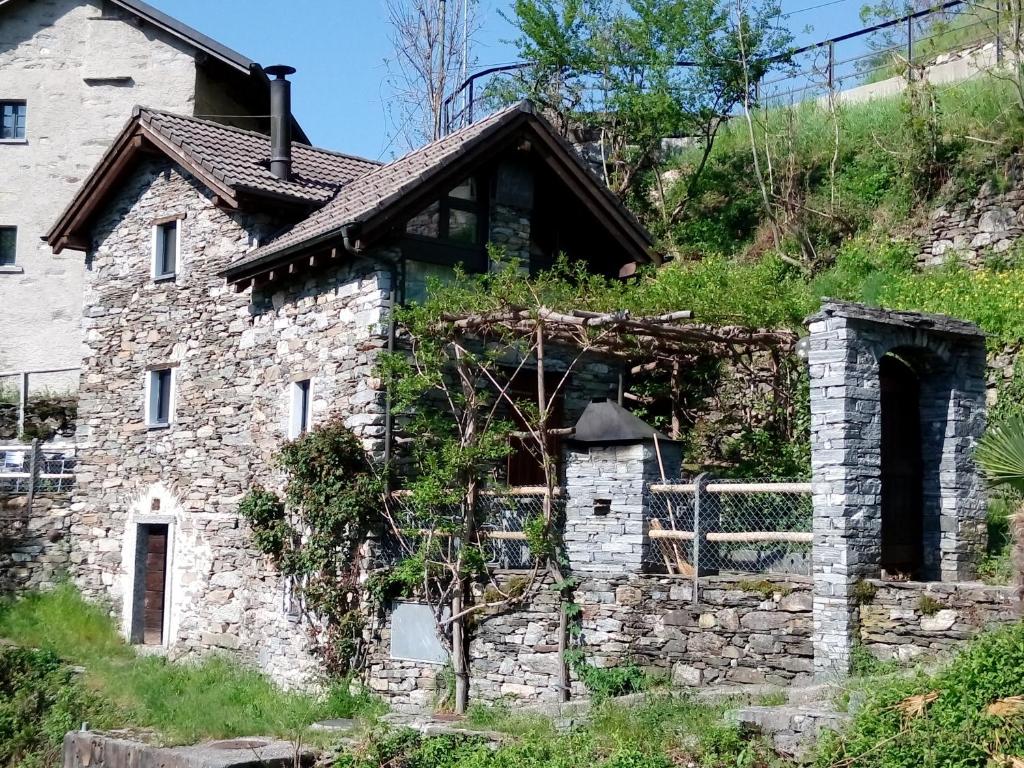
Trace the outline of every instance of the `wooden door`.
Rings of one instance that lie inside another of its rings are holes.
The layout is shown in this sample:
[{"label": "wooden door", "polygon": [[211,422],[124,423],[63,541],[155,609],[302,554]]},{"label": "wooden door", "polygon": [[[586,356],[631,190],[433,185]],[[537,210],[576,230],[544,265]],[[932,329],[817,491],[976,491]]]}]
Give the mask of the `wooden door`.
[{"label": "wooden door", "polygon": [[881,409],[881,508],[882,521],[881,542],[881,567],[890,576],[916,577],[923,563],[923,473],[919,383],[916,372],[900,359],[887,354],[880,363]]},{"label": "wooden door", "polygon": [[142,640],[145,645],[162,645],[164,640],[163,633],[164,622],[168,537],[168,525],[146,525],[142,575],[143,605]]}]

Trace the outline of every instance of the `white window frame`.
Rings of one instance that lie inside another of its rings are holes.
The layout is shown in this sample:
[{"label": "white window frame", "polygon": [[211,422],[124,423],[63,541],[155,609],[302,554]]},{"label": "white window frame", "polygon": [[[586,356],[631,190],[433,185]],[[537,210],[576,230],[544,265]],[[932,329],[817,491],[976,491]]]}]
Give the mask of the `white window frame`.
[{"label": "white window frame", "polygon": [[[289,386],[290,409],[288,435],[289,439],[294,440],[312,428],[312,396],[313,378],[305,378],[292,381]],[[305,387],[305,399],[303,395],[303,387]]]},{"label": "white window frame", "polygon": [[[144,409],[146,426],[151,429],[161,429],[170,427],[175,422],[177,368],[173,366],[158,366],[147,370],[145,375],[144,388]],[[168,413],[167,422],[156,421],[154,411],[153,386],[156,375],[165,371],[170,371]]]},{"label": "white window frame", "polygon": [[[182,217],[172,217],[154,222],[152,226],[151,243],[151,276],[154,281],[170,281],[176,279],[181,267]],[[158,273],[162,229],[172,224],[175,229],[175,260],[173,272]]]}]

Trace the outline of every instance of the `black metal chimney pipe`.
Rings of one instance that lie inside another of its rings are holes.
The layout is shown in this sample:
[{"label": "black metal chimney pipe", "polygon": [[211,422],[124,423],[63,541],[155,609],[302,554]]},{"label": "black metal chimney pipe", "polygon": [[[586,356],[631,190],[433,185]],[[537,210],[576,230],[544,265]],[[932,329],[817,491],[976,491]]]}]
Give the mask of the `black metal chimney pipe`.
[{"label": "black metal chimney pipe", "polygon": [[291,139],[292,113],[291,108],[291,83],[286,78],[296,72],[295,68],[284,65],[275,65],[264,68],[267,74],[274,77],[270,82],[271,114],[271,151],[270,170],[275,177],[285,180],[290,179],[292,166]]}]

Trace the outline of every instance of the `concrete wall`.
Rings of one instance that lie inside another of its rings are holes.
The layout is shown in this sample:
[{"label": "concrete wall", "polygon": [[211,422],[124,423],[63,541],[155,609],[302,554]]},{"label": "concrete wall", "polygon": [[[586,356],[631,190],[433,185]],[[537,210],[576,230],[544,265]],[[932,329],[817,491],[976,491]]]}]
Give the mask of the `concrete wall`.
[{"label": "concrete wall", "polygon": [[[108,7],[108,18],[101,18],[101,0],[18,0],[0,10],[0,99],[27,100],[27,140],[23,143],[0,143],[0,225],[18,226],[17,264],[14,270],[0,268],[0,295],[3,299],[4,344],[0,350],[0,370],[78,366],[82,352],[80,333],[84,254],[68,250],[57,256],[41,240],[138,104],[192,115],[196,108],[197,77],[196,50],[175,38]],[[233,100],[215,97],[226,88],[204,73],[205,104],[241,109]],[[74,385],[74,377],[45,382],[52,387]]]}]

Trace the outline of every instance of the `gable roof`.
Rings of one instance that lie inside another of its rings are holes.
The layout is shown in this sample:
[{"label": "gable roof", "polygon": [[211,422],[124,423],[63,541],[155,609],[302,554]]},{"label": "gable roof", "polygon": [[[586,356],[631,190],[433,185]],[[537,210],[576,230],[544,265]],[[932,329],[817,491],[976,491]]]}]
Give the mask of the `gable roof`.
[{"label": "gable roof", "polygon": [[506,108],[376,169],[341,189],[332,201],[266,245],[243,257],[224,272],[230,282],[247,279],[288,261],[289,257],[344,235],[352,228],[358,228],[361,247],[404,215],[413,215],[428,202],[437,185],[447,179],[457,182],[483,153],[495,154],[512,142],[521,141],[524,129],[536,140],[544,157],[564,181],[601,213],[606,223],[617,229],[636,261],[645,262],[652,260],[650,235],[584,162],[575,149],[559,136],[545,119],[536,114],[532,104],[524,101]]},{"label": "gable roof", "polygon": [[106,194],[140,150],[149,147],[162,151],[200,179],[226,204],[237,208],[239,196],[250,195],[273,198],[288,203],[309,207],[319,207],[333,198],[339,189],[379,167],[377,162],[293,142],[293,174],[287,181],[274,177],[269,168],[271,141],[268,135],[203,120],[145,108],[136,108],[132,117],[45,238],[58,253],[65,247],[86,247],[80,231],[103,202]]}]

